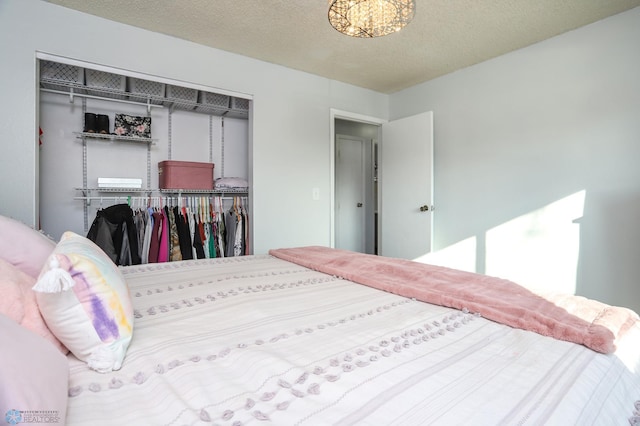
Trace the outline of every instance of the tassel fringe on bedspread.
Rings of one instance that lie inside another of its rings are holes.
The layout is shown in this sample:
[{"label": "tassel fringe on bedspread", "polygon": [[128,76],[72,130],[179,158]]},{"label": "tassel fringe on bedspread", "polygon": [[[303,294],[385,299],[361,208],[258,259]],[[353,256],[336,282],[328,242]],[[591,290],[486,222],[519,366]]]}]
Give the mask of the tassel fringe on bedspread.
[{"label": "tassel fringe on bedspread", "polygon": [[630,309],[612,306],[579,296],[569,295],[543,295],[534,293],[519,285],[507,280],[474,273],[400,259],[390,258],[316,246],[285,249],[274,249],[269,252],[273,256],[325,273],[342,277],[351,281],[403,296],[438,305],[477,312],[486,318],[512,327],[531,331],[558,339],[580,344],[602,353],[613,353],[616,348],[616,342],[639,321],[638,315]]}]

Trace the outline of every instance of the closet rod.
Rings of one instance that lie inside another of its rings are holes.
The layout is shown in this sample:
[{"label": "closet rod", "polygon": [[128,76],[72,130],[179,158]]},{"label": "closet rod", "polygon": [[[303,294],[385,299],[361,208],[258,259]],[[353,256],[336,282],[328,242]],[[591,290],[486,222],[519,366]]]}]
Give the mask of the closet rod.
[{"label": "closet rod", "polygon": [[[203,198],[203,196],[186,196],[164,196],[163,197],[155,196],[148,197],[146,196],[108,196],[104,197],[96,196],[88,196],[74,197],[74,200],[84,200],[89,201],[93,200],[114,201],[125,201],[130,200],[137,201],[153,199],[165,199],[188,198]],[[245,196],[229,196],[212,195],[208,196],[204,196],[204,198],[218,198],[227,200],[231,200],[237,198],[248,198]]]},{"label": "closet rod", "polygon": [[151,108],[164,108],[164,105],[156,105],[149,102],[145,103],[141,102],[127,100],[115,99],[104,97],[92,95],[76,93],[72,91],[68,92],[42,88],[41,87],[40,92],[45,92],[64,95],[69,95],[70,99],[70,103],[73,103],[74,96],[93,99],[110,101],[114,102],[132,104],[137,105],[146,106],[148,110]]}]

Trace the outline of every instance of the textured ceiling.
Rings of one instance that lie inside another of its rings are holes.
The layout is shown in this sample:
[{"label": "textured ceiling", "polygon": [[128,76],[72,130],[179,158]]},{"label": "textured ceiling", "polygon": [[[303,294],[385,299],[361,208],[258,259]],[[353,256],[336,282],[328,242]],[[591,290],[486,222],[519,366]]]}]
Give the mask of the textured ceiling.
[{"label": "textured ceiling", "polygon": [[112,20],[258,59],[385,93],[391,93],[526,46],[635,7],[640,6],[640,0],[417,0],[416,16],[408,26],[398,33],[374,39],[357,39],[340,34],[329,25],[327,17],[328,4],[325,0],[47,0],[52,3]]}]

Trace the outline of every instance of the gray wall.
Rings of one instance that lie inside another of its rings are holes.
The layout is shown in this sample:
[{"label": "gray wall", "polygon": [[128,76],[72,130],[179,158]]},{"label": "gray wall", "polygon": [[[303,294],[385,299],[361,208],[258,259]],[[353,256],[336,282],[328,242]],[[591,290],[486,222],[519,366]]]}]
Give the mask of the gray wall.
[{"label": "gray wall", "polygon": [[640,310],[640,128],[640,7],[627,12],[523,49],[392,95],[390,101],[390,118],[406,116],[425,111],[434,111],[435,153],[435,248],[441,251],[431,256],[442,263],[514,279],[546,290],[565,290]]}]

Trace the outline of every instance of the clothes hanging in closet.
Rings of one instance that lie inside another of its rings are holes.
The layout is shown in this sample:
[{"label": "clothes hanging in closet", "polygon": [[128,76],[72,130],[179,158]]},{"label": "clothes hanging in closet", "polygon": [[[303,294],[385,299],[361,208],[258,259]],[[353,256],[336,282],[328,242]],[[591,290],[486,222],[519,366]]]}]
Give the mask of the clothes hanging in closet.
[{"label": "clothes hanging in closet", "polygon": [[240,256],[245,254],[246,238],[246,212],[240,200],[236,197],[232,206],[227,213],[225,224],[227,230],[226,239],[226,256]]},{"label": "clothes hanging in closet", "polygon": [[242,198],[234,196],[232,206],[225,211],[222,197],[184,197],[170,200],[163,206],[147,207],[134,210],[127,204],[120,204],[99,210],[87,236],[104,250],[117,265],[127,265],[143,263],[158,263],[184,260],[249,255],[248,215]]}]

